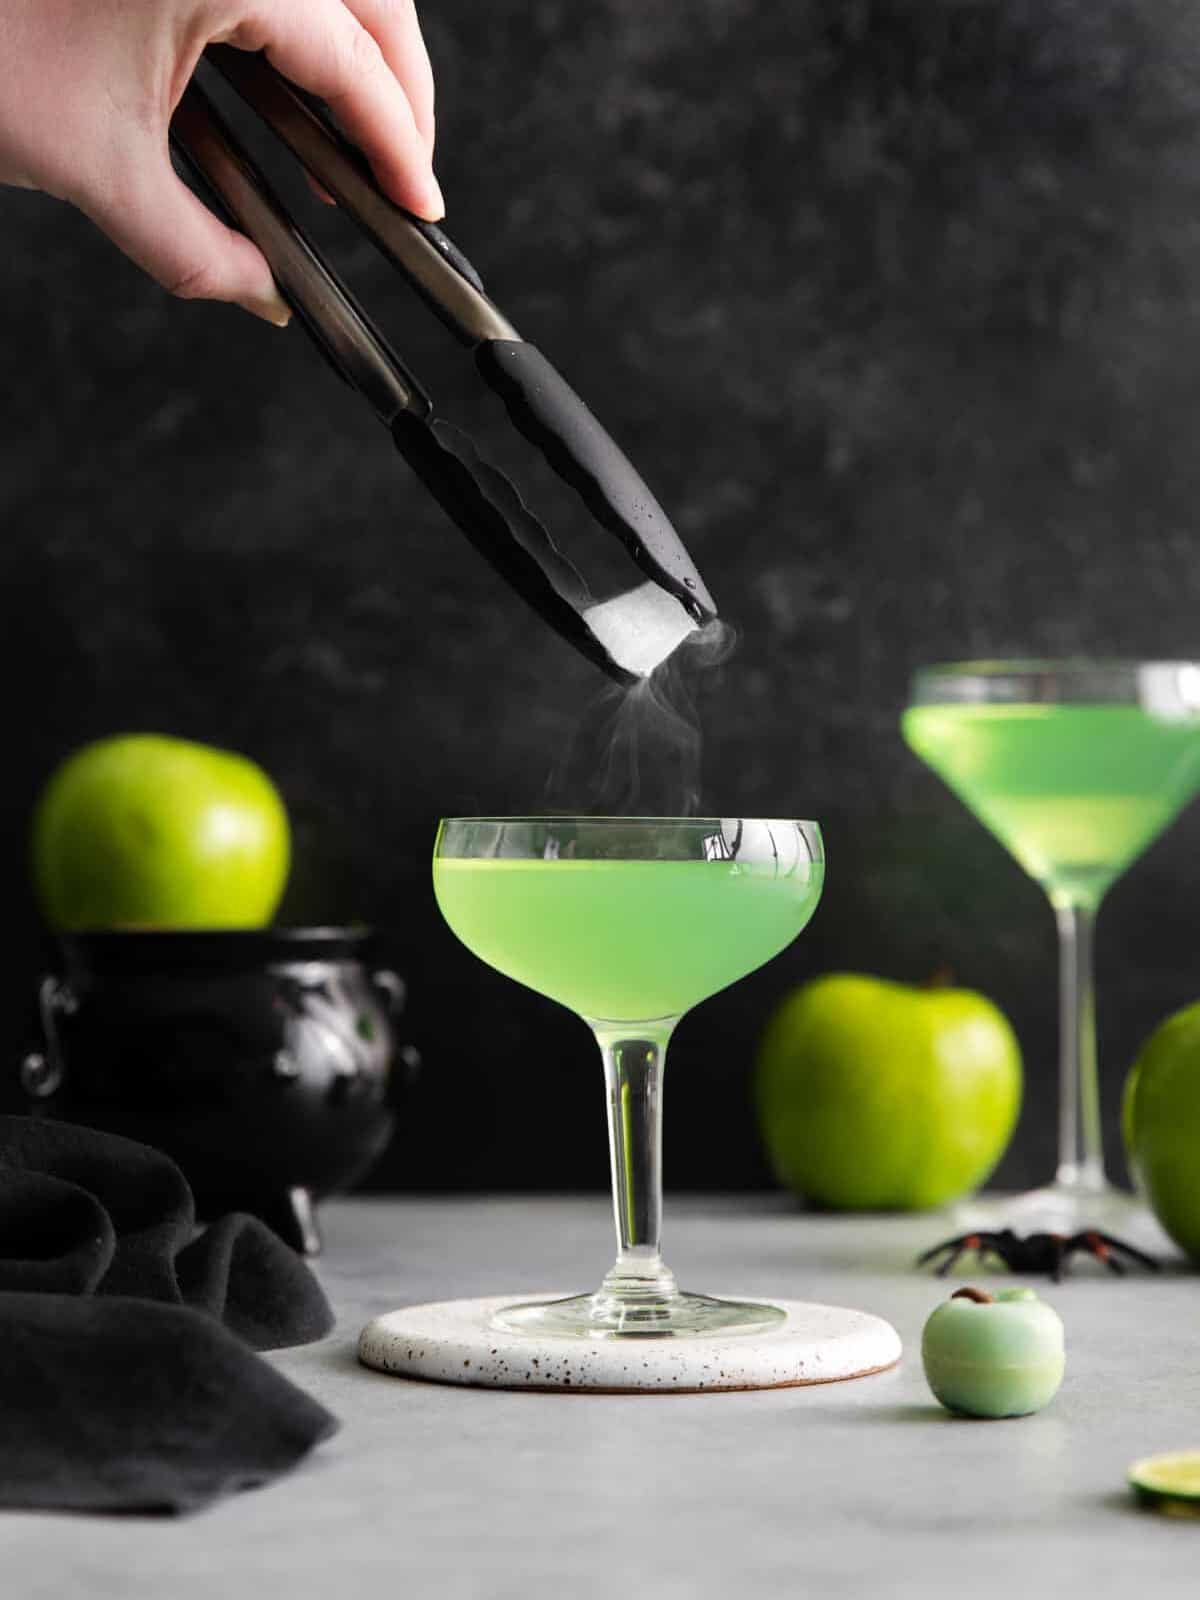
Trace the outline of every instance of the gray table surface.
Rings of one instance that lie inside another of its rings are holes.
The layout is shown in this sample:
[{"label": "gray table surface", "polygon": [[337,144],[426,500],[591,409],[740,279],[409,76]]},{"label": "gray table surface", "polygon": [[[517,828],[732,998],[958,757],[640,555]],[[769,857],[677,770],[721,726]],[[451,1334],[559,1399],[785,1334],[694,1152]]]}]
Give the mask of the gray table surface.
[{"label": "gray table surface", "polygon": [[953,1420],[932,1404],[918,1360],[921,1322],[946,1289],[912,1268],[913,1252],[939,1235],[940,1220],[805,1216],[770,1198],[668,1198],[667,1255],[686,1287],[767,1297],[771,1294],[859,1306],[890,1318],[906,1343],[905,1360],[892,1372],[848,1383],[756,1393],[626,1397],[476,1391],[389,1378],[358,1367],[353,1348],[362,1322],[395,1305],[456,1296],[591,1287],[611,1258],[610,1213],[601,1198],[358,1199],[325,1208],[327,1250],[318,1269],[339,1314],[338,1329],[322,1343],[271,1358],[343,1419],[342,1431],[288,1478],[184,1520],[0,1515],[0,1592],[6,1600],[189,1600],[195,1596],[346,1600],[369,1595],[492,1600],[628,1596],[667,1600],[859,1595],[992,1597],[1196,1596],[1200,1591],[1200,1525],[1136,1510],[1122,1483],[1127,1462],[1144,1453],[1200,1445],[1200,1280],[1180,1267],[1156,1279],[1109,1280],[1089,1270],[1047,1293],[1067,1322],[1068,1374],[1057,1400],[1038,1417],[989,1424]]}]

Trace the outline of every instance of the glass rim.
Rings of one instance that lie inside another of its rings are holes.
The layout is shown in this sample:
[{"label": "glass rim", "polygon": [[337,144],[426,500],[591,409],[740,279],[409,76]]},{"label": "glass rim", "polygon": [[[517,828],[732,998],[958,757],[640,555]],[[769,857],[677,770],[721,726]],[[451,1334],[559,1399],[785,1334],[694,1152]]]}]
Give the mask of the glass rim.
[{"label": "glass rim", "polygon": [[820,824],[816,819],[752,816],[740,814],[689,816],[628,816],[563,813],[524,815],[452,815],[439,817],[439,824],[463,823],[492,824],[582,824],[644,826],[648,824],[661,824],[676,827],[685,826],[708,827],[736,820],[758,824],[820,829]]},{"label": "glass rim", "polygon": [[907,707],[947,705],[1135,706],[1162,718],[1195,718],[1200,712],[1200,661],[1183,659],[1092,658],[1079,656],[1056,658],[988,658],[928,664],[914,669],[909,683]]},{"label": "glass rim", "polygon": [[1049,673],[1136,672],[1148,669],[1165,670],[1200,669],[1200,659],[1146,657],[1066,656],[1062,657],[980,657],[923,664],[913,669],[912,680],[924,677],[968,677],[1037,676]]},{"label": "glass rim", "polygon": [[649,818],[645,817],[554,816],[441,818],[433,847],[434,861],[495,859],[596,860],[759,860],[806,859],[810,864],[823,863],[826,855],[825,837],[818,822],[795,819],[728,817]]}]

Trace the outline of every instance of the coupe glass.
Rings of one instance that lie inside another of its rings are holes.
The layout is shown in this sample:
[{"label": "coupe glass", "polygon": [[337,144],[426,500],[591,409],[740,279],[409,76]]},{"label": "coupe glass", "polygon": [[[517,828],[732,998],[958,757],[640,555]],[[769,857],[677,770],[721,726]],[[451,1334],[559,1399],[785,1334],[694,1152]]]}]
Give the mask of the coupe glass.
[{"label": "coupe glass", "polygon": [[616,1262],[595,1294],[504,1308],[494,1320],[500,1329],[590,1337],[682,1336],[770,1328],[785,1316],[778,1308],[681,1292],[660,1253],[662,1080],[667,1046],[677,1022],[691,1007],[765,963],[792,942],[815,910],[824,880],[820,829],[812,822],[745,819],[528,818],[451,818],[440,823],[432,872],[439,907],[456,936],[488,965],[577,1012],[593,1030],[602,1055],[606,1081],[614,1211],[618,1245]]},{"label": "coupe glass", "polygon": [[1011,1218],[1070,1231],[1131,1220],[1136,1202],[1106,1179],[1103,1157],[1095,1024],[1092,950],[1095,916],[1107,888],[1179,813],[1200,787],[1200,663],[1035,660],[970,662],[922,668],[915,676],[902,728],[907,741],[1044,888],[1056,914],[1060,943],[1060,1019],[1059,1160],[1053,1183],[1029,1193],[977,1204],[968,1219],[983,1226]]}]

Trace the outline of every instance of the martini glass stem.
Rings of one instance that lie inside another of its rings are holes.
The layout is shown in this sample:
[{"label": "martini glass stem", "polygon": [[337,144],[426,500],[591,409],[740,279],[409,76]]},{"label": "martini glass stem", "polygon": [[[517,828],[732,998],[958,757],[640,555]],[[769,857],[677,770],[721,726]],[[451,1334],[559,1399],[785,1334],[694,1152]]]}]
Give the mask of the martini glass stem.
[{"label": "martini glass stem", "polygon": [[1055,901],[1060,947],[1060,1082],[1058,1187],[1097,1194],[1106,1188],[1103,1154],[1097,1059],[1093,956],[1093,939],[1097,906],[1094,902],[1072,898]]},{"label": "martini glass stem", "polygon": [[635,1030],[592,1024],[603,1055],[606,1082],[614,1212],[618,1244],[617,1259],[601,1286],[601,1296],[632,1309],[670,1300],[678,1294],[675,1278],[661,1257],[662,1169],[662,1090],[667,1044],[678,1018],[668,1018],[641,1025]]}]

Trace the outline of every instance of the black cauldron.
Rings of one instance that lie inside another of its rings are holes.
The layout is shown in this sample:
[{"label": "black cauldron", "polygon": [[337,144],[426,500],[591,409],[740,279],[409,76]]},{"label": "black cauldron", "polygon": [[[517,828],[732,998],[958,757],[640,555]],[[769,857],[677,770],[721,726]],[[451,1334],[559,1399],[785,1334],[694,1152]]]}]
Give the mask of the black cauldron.
[{"label": "black cauldron", "polygon": [[[21,1064],[21,1084],[33,1111],[123,1134],[163,1149],[181,1166],[193,1189],[201,1216],[237,1209],[258,1214],[295,1248],[314,1254],[320,1247],[313,1200],[352,1183],[381,1154],[392,1132],[393,1020],[403,1007],[404,985],[394,973],[371,966],[371,931],[352,927],[248,931],[108,931],[65,936],[60,941],[62,972],[43,981],[40,993],[41,1044]],[[415,1051],[399,1051],[401,1069],[415,1069]]]}]

